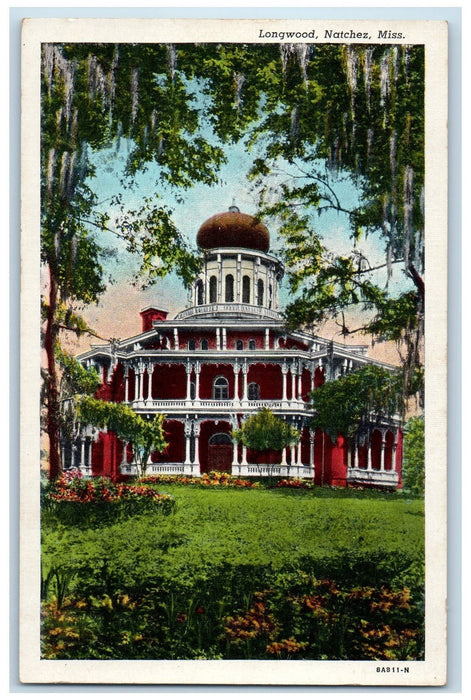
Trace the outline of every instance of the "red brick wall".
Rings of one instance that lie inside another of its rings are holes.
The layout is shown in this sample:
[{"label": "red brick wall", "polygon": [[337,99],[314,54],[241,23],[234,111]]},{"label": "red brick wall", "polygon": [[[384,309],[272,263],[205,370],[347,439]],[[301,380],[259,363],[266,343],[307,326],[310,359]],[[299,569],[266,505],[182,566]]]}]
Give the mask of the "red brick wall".
[{"label": "red brick wall", "polygon": [[[213,398],[212,394],[214,378],[221,376],[224,377],[228,380],[228,386],[229,398],[233,398],[234,394],[234,372],[231,365],[223,364],[208,364],[202,366],[200,374],[199,394],[201,399],[209,399]],[[242,376],[240,373],[239,380],[239,389],[242,385]]]},{"label": "red brick wall", "polygon": [[[277,399],[282,399],[282,378],[281,367],[278,365],[270,365],[254,364],[249,367],[247,379],[248,384],[254,382],[260,385],[260,400]],[[242,396],[243,376],[241,371],[239,378],[239,388],[240,396]]]},{"label": "red brick wall", "polygon": [[186,397],[186,367],[182,364],[174,365],[156,364],[153,371],[151,384],[152,390],[152,398],[159,399],[182,399]]},{"label": "red brick wall", "polygon": [[163,427],[166,441],[168,442],[168,446],[162,453],[154,452],[152,455],[151,459],[153,463],[163,463],[170,462],[183,463],[185,459],[185,443],[184,426],[182,422],[175,420],[164,421]]}]

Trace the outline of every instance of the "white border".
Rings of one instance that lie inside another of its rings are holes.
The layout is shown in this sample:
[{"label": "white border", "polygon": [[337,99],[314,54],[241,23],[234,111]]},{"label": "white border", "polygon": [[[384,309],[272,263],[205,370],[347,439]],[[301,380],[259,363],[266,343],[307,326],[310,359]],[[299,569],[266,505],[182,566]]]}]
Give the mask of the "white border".
[{"label": "white border", "polygon": [[[442,685],[446,677],[446,439],[446,241],[447,222],[446,199],[447,180],[446,111],[447,100],[446,23],[433,21],[322,20],[160,19],[76,19],[70,20],[39,19],[24,21],[22,80],[23,105],[22,112],[22,289],[21,312],[22,356],[21,369],[21,499],[20,678],[21,682],[88,683],[154,683],[282,685],[333,685],[355,684],[366,685]],[[215,41],[258,43],[260,26],[266,31],[287,29],[318,29],[319,43],[324,43],[323,29],[368,31],[372,35],[362,43],[383,43],[376,38],[378,28],[405,32],[406,40],[398,43],[424,43],[426,47],[426,392],[426,458],[427,464],[426,543],[427,561],[426,662],[394,662],[394,667],[410,667],[409,674],[377,674],[375,668],[382,662],[256,661],[46,661],[39,658],[39,470],[39,367],[30,361],[39,355],[39,49],[42,41],[120,41],[124,42]]]}]

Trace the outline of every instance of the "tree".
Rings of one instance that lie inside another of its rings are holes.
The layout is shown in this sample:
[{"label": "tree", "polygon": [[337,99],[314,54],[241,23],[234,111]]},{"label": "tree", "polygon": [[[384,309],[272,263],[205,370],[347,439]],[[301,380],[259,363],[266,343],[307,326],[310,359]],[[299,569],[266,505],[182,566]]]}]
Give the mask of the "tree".
[{"label": "tree", "polygon": [[[195,61],[195,74],[206,77],[205,89],[211,100],[208,111],[217,134],[228,140],[240,138],[245,130],[247,145],[256,153],[250,176],[259,195],[260,215],[279,217],[294,300],[285,311],[288,326],[311,325],[333,318],[344,335],[360,331],[373,335],[376,339],[395,341],[402,356],[406,392],[414,381],[415,368],[420,364],[423,340],[424,286],[423,274],[424,198],[424,46],[402,45],[282,44],[202,47]],[[352,248],[346,253],[330,250],[316,230],[315,218],[333,213],[350,228]],[[382,260],[372,263],[358,248],[364,238],[374,238],[382,250]],[[360,326],[349,324],[348,312],[359,309],[369,314]],[[400,270],[404,283],[394,291],[391,284],[394,269]],[[374,279],[383,270],[383,280]]]},{"label": "tree", "polygon": [[124,242],[127,249],[141,257],[141,274],[150,281],[174,268],[187,283],[197,268],[197,260],[172,222],[172,212],[158,201],[159,194],[128,211],[118,197],[111,205],[121,209],[114,227],[110,229],[108,212],[101,207],[91,183],[96,172],[90,155],[125,138],[132,147],[128,156],[126,173],[130,177],[152,159],[160,164],[161,182],[184,188],[196,181],[215,182],[214,168],[223,161],[222,149],[212,146],[198,132],[198,112],[192,105],[192,95],[176,68],[174,46],[144,45],[43,44],[41,79],[41,195],[42,215],[41,259],[48,277],[48,288],[43,302],[44,324],[43,343],[47,358],[46,385],[46,428],[49,440],[50,478],[56,478],[60,470],[59,436],[60,416],[59,378],[55,352],[61,332],[69,331],[77,335],[90,331],[77,313],[77,305],[95,302],[106,287],[103,264],[108,252],[98,245],[92,231],[108,229]]},{"label": "tree", "polygon": [[[424,286],[423,278],[424,116],[424,52],[421,46],[330,46],[317,47],[307,56],[292,49],[285,59],[285,90],[279,101],[280,110],[267,117],[258,130],[266,139],[265,157],[256,161],[252,173],[253,179],[266,182],[262,190],[261,211],[281,218],[292,291],[299,295],[286,309],[287,322],[293,328],[301,323],[318,324],[327,318],[335,319],[344,335],[360,331],[371,334],[378,339],[395,341],[402,353],[406,391],[413,380],[414,368],[419,364],[423,338]],[[332,211],[351,228],[352,250],[344,255],[328,249],[316,232],[314,214],[321,216]],[[367,236],[376,238],[383,248],[383,259],[372,264],[359,249],[359,245]],[[403,290],[393,292],[388,286],[395,268],[400,269],[404,278]],[[347,312],[358,308],[369,314],[360,326],[348,323]],[[344,191],[350,182],[357,189],[357,197],[348,203]],[[385,274],[380,282],[374,279],[381,269]]]},{"label": "tree", "polygon": [[62,440],[74,440],[74,432],[77,422],[77,417],[75,403],[75,396],[80,395],[93,396],[101,384],[101,379],[94,366],[87,368],[83,367],[73,356],[58,345],[55,352],[59,373],[59,394],[60,398],[59,411],[59,427]]},{"label": "tree", "polygon": [[289,424],[276,416],[268,408],[264,408],[246,419],[238,430],[232,431],[233,438],[247,447],[260,451],[269,450],[281,450],[289,445],[296,443],[299,439],[300,435],[299,431]]},{"label": "tree", "polygon": [[126,443],[131,444],[134,458],[138,467],[138,473],[140,477],[145,475],[149,458],[154,451],[162,452],[167,446],[162,425],[166,417],[158,413],[152,420],[146,420],[124,404],[118,404],[100,400],[87,396],[82,396],[77,402],[77,414],[80,421],[98,428],[107,429],[115,433],[118,438]]},{"label": "tree", "polygon": [[314,413],[312,424],[314,428],[318,428],[327,433],[335,440],[339,434],[348,439],[362,430],[367,430],[372,422],[376,422],[382,418],[390,418],[397,414],[402,414],[403,408],[403,384],[400,372],[393,372],[374,365],[367,365],[361,368],[330,382],[321,385],[311,394],[311,403]]},{"label": "tree", "polygon": [[423,416],[410,418],[404,429],[403,481],[404,489],[415,495],[423,495],[425,487],[425,451],[424,428],[424,420]]}]

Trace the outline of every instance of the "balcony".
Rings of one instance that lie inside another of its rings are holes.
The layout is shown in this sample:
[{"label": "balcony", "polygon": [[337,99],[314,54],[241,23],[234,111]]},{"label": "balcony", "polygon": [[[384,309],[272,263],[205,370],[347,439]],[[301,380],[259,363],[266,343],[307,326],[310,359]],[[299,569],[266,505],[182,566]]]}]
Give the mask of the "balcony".
[{"label": "balcony", "polygon": [[[260,464],[232,464],[231,471],[231,475],[235,477],[249,477],[266,478],[271,477],[280,478],[284,477],[308,479],[314,479],[314,467],[302,465]],[[200,477],[201,475],[199,463],[188,464],[182,463],[150,463],[147,468],[146,476],[161,475],[186,476]],[[136,464],[122,464],[120,468],[122,475],[137,476],[137,469]]]},{"label": "balcony", "polygon": [[207,304],[191,307],[182,311],[175,316],[175,320],[182,320],[195,317],[204,317],[215,318],[221,316],[238,317],[251,317],[266,318],[279,321],[282,317],[278,311],[261,306],[239,303],[226,303],[221,302],[217,303]]},{"label": "balcony", "polygon": [[369,486],[373,485],[380,486],[397,488],[399,481],[399,476],[397,472],[390,470],[379,470],[355,468],[349,468],[347,474],[347,482],[350,483],[364,484]]},{"label": "balcony", "polygon": [[139,412],[181,413],[186,411],[231,413],[250,410],[257,411],[263,408],[268,408],[274,411],[293,411],[311,413],[310,405],[302,400],[295,399],[279,400],[259,400],[225,399],[220,400],[212,399],[143,399],[127,402],[130,407]]}]

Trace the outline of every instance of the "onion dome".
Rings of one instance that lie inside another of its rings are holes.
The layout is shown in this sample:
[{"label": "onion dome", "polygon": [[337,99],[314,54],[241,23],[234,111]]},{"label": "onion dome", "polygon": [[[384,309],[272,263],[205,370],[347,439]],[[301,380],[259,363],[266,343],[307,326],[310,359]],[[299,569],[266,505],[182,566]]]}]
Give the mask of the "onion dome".
[{"label": "onion dome", "polygon": [[238,208],[234,205],[229,208],[229,211],[216,214],[203,223],[197,234],[197,244],[201,249],[221,248],[225,247],[232,248],[245,248],[257,250],[263,252],[268,252],[270,243],[268,230],[264,224],[254,217],[240,212]]}]

